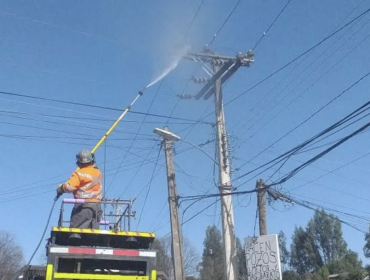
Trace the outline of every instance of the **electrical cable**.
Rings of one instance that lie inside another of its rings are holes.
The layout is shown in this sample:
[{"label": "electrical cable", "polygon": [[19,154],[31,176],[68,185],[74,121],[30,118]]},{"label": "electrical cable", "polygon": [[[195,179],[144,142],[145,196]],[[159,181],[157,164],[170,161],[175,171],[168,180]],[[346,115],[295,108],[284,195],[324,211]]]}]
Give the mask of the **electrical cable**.
[{"label": "electrical cable", "polygon": [[[107,191],[111,188],[115,180],[119,170],[126,158],[134,144],[137,137],[141,129],[145,122],[147,115],[145,115],[138,128],[132,140],[128,149],[122,159],[116,173],[114,174],[109,186],[107,189]],[[151,110],[153,104],[163,83],[163,80],[162,80],[153,97],[150,103],[147,113]],[[136,176],[141,167],[139,167],[137,171],[132,178],[129,183],[128,186],[130,186],[133,180]],[[152,148],[147,155],[148,156],[152,151],[155,145],[154,143]],[[123,194],[120,197],[120,199],[123,195]]]},{"label": "electrical cable", "polygon": [[367,9],[363,12],[330,34],[297,56],[284,65],[279,68],[264,78],[249,88],[236,96],[226,103],[225,102],[224,107],[232,103],[249,92],[257,87],[289,66],[307,54],[321,45],[335,35],[344,29],[370,12],[370,8],[368,9]]},{"label": "electrical cable", "polygon": [[[370,75],[370,71],[364,75],[362,76],[348,87],[333,98],[323,106],[321,107],[303,121],[301,122],[282,136],[280,137],[267,147],[256,155],[250,160],[252,160],[256,158],[267,150],[286,137],[294,131],[310,120],[335,101],[362,81]],[[243,167],[245,164],[243,164],[243,165],[239,167],[239,169]]]},{"label": "electrical cable", "polygon": [[256,189],[252,189],[250,190],[240,191],[236,191],[225,193],[218,193],[199,195],[182,196],[178,196],[179,201],[181,198],[182,202],[187,201],[192,201],[194,200],[198,202],[198,201],[209,198],[218,197],[230,196],[237,195],[235,196],[241,195],[253,193],[257,191]]},{"label": "electrical cable", "polygon": [[[300,197],[306,200],[312,200],[317,201],[326,205],[331,205],[335,207],[339,207],[341,209],[346,209],[351,211],[354,212],[362,213],[367,215],[369,216],[363,216],[357,215],[354,217],[359,218],[366,220],[368,222],[370,222],[370,217],[369,219],[370,212],[352,208],[350,207],[345,206],[341,204],[340,205],[335,203],[333,203],[319,199],[305,196],[303,195],[296,194],[295,197]],[[353,214],[348,214],[351,215]]]},{"label": "electrical cable", "polygon": [[238,1],[233,8],[222,24],[214,35],[212,39],[208,45],[209,46],[213,43],[216,38],[221,31],[229,20],[237,8],[241,1],[242,0],[238,0]]},{"label": "electrical cable", "polygon": [[192,19],[192,20],[185,33],[185,39],[187,38],[188,34],[194,23],[202,7],[205,0],[201,0],[201,2],[197,9],[195,14]]},{"label": "electrical cable", "polygon": [[[253,137],[274,120],[289,107],[294,103],[301,97],[310,89],[322,79],[330,72],[341,62],[349,57],[349,55],[354,52],[352,51],[355,49],[364,42],[370,37],[370,33],[361,41],[355,46],[345,54],[341,56],[341,58],[326,71],[322,74],[304,90],[286,105],[279,111],[275,114],[266,122],[261,126],[251,135],[249,137],[246,141],[251,138]],[[289,96],[290,96],[290,93],[293,93],[295,89],[307,79],[309,75],[307,75],[304,79],[293,88],[281,99],[276,103],[275,102],[275,107],[284,99]],[[296,127],[294,127],[292,131],[290,131],[285,135],[282,137],[284,138],[291,133],[301,126],[303,124],[301,124]],[[258,122],[254,123],[249,129],[249,130],[259,122],[263,119],[261,117]],[[366,23],[367,25],[370,21],[370,18]],[[311,73],[315,71],[315,69],[311,72]],[[259,110],[263,111],[263,109]],[[278,140],[281,141],[282,139]],[[333,55],[333,53],[330,54]]]},{"label": "electrical cable", "polygon": [[[147,200],[150,192],[152,183],[155,175],[155,173],[160,155],[162,148],[162,144],[159,149],[156,162],[154,166],[152,174],[148,184],[146,188],[147,188],[147,190],[142,208],[140,212],[140,215],[137,224],[136,228],[138,228],[140,224],[143,212],[146,205]],[[134,200],[136,200],[139,195],[140,197],[141,192],[145,189],[144,187],[140,193],[139,191],[139,193]]]},{"label": "electrical cable", "polygon": [[182,226],[190,221],[205,211],[217,203],[220,199],[217,200],[206,207],[200,211],[199,211],[191,217],[185,221],[183,222],[182,222],[181,226]]},{"label": "electrical cable", "polygon": [[[49,183],[36,187],[34,186],[30,188],[19,189],[19,187],[16,191],[14,188],[9,189],[4,191],[0,196],[4,195],[8,195],[13,193],[17,193],[31,191],[36,193],[27,194],[23,194],[20,196],[14,197],[10,199],[4,201],[0,201],[0,203],[4,202],[8,202],[34,196],[38,194],[43,193],[51,192],[52,191],[41,192],[36,189],[38,189],[47,187],[50,185],[55,185],[59,183],[60,183],[60,181],[56,181],[56,182]],[[126,162],[125,169],[120,171],[122,172],[137,168],[139,166],[143,164],[142,161],[138,161],[140,162],[136,162],[130,163]],[[153,158],[144,160],[145,164],[153,163],[154,165],[156,158],[156,157]],[[109,171],[104,172],[106,176],[105,177],[110,175],[110,173],[109,172],[112,172],[112,169],[109,169]],[[41,182],[45,181],[46,180],[42,180],[37,182],[26,185],[24,186],[32,185]],[[56,177],[48,178],[51,179],[60,177],[64,177],[67,175],[63,174],[65,175],[54,176]],[[177,172],[181,174],[187,175],[187,173],[180,170]],[[140,157],[137,153],[131,153],[136,156],[137,156],[141,159],[144,159],[144,157]],[[117,158],[112,160],[106,161],[108,162],[112,162],[116,160],[122,158],[120,157]],[[199,179],[206,180],[202,178],[201,178],[197,178]],[[163,167],[163,164],[159,166]]]},{"label": "electrical cable", "polygon": [[[258,167],[250,171],[238,176],[235,180],[238,180],[254,172],[275,162],[278,160],[279,161],[273,165],[275,165],[280,162],[284,160],[287,156],[290,156],[300,150],[320,137],[330,132],[334,129],[342,125],[350,120],[365,108],[370,107],[370,100],[363,105],[358,108],[340,120],[309,139],[305,141],[291,149],[277,157]],[[245,164],[241,165],[244,166]]]},{"label": "electrical cable", "polygon": [[[357,161],[370,155],[370,152],[368,152],[353,160],[332,170],[330,170],[330,171],[303,184],[292,189],[291,191],[294,191],[320,179],[341,169]],[[358,196],[357,198],[359,198]]]},{"label": "electrical cable", "polygon": [[[42,97],[23,94],[13,93],[15,92],[0,91],[0,94],[12,96],[22,97],[32,99],[46,101],[54,102],[64,104],[74,105],[79,106],[91,108],[104,109],[102,110],[117,111],[122,112],[122,110],[121,109],[105,106],[83,103],[68,101]],[[196,122],[198,123],[198,121],[183,118],[171,117],[163,115],[157,114],[146,113],[137,111],[130,110],[129,113],[134,114],[149,116],[161,118],[169,118],[169,119],[185,121]]]},{"label": "electrical cable", "polygon": [[[162,213],[165,208],[168,204],[168,202],[169,201],[165,200],[159,212],[156,217],[156,219],[154,219],[152,223],[149,227],[150,228],[152,228],[157,221],[157,219]],[[158,229],[154,229],[153,232],[156,232],[157,230]],[[162,221],[164,218],[163,216]],[[158,225],[160,223],[159,221]]]},{"label": "electrical cable", "polygon": [[[266,111],[266,107],[267,107],[271,104],[277,104],[273,101],[279,93],[273,95],[276,96],[268,102],[265,101],[270,94],[271,93],[276,93],[275,91],[278,87],[291,73],[295,73],[297,67],[311,55],[308,55],[297,65],[294,66],[284,78],[279,81],[273,88],[273,89],[269,91],[265,97],[260,100],[258,105],[256,105],[249,110],[254,111],[258,107],[258,112],[246,122],[248,123],[251,122],[255,118],[262,112]],[[337,42],[351,29],[349,29],[340,36],[323,52],[319,56],[312,60],[312,62],[297,76],[292,80],[295,81],[297,77],[301,76],[307,69],[317,61]],[[342,19],[340,23],[339,23],[334,27],[333,31],[343,24],[352,14],[365,0],[361,0],[363,1],[357,5],[351,11],[351,12],[347,14],[345,18]],[[339,48],[335,51],[330,53],[329,57],[331,57]],[[280,92],[280,93],[289,86],[287,84]],[[305,79],[312,74],[315,70],[308,75],[305,75]],[[321,64],[321,65],[329,59],[327,57]],[[245,122],[244,127],[247,127]],[[341,57],[347,57],[345,55]],[[315,69],[320,68],[319,66]],[[359,31],[357,29],[356,33]],[[289,85],[293,83],[292,81]],[[362,29],[363,25],[362,27],[359,29]]]},{"label": "electrical cable", "polygon": [[290,3],[291,1],[292,0],[288,0],[287,2],[276,17],[275,18],[269,26],[265,32],[263,32],[262,36],[260,38],[252,49],[255,51],[255,50],[260,43],[270,30],[279,18],[281,15],[285,10]]},{"label": "electrical cable", "polygon": [[322,152],[312,158],[294,169],[285,175],[283,178],[276,182],[274,182],[268,185],[268,187],[269,187],[281,184],[285,182],[301,171],[303,169],[312,163],[316,161],[334,149],[341,145],[367,128],[370,127],[370,122],[369,122],[352,133],[342,139],[335,144],[326,149]]},{"label": "electrical cable", "polygon": [[[338,141],[343,138],[334,140],[328,143],[323,144],[319,146],[311,147],[336,134],[341,131],[358,122],[364,119],[370,115],[370,113],[367,113],[367,114],[356,120],[331,133],[324,137],[315,141],[310,144],[309,144],[303,149],[299,152],[296,152],[297,155],[303,153],[317,149],[322,147],[327,146]],[[363,111],[366,111],[370,109],[370,108],[367,109]],[[368,130],[366,130],[361,133],[364,133]]]},{"label": "electrical cable", "polygon": [[[350,214],[340,211],[333,209],[320,205],[304,200],[300,200],[293,198],[295,197],[288,196],[279,192],[276,193],[279,195],[278,199],[282,199],[280,198],[286,199],[292,203],[296,204],[311,210],[316,211],[320,211],[320,209],[324,209],[331,212],[339,213],[344,214],[347,216],[354,216]],[[339,219],[339,217],[337,217],[338,221],[356,230],[365,234],[368,232],[364,230],[362,230],[356,226],[342,219]],[[327,216],[331,216],[325,212],[321,212]]]},{"label": "electrical cable", "polygon": [[43,231],[42,235],[36,248],[30,258],[25,268],[24,272],[27,272],[30,266],[30,264],[38,250],[44,238],[46,232],[48,228],[52,213],[53,213],[54,208],[57,201],[58,200],[54,199],[49,215],[47,219],[46,225]]}]

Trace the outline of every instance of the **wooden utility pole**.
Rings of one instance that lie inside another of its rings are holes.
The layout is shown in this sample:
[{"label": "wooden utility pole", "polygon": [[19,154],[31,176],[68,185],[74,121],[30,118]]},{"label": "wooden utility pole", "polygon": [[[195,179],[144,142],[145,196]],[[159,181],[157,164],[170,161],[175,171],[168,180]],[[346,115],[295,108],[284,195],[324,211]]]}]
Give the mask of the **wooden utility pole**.
[{"label": "wooden utility pole", "polygon": [[[174,280],[184,280],[184,272],[183,259],[182,244],[181,231],[179,219],[178,202],[178,198],[176,188],[175,174],[174,170],[173,155],[173,141],[169,140],[164,137],[164,142],[167,172],[168,192],[169,205],[171,225],[172,244],[171,248],[172,258],[174,270]],[[170,131],[166,126],[163,130]]]},{"label": "wooden utility pole", "polygon": [[257,195],[257,204],[259,216],[259,229],[260,235],[267,235],[267,231],[266,212],[266,189],[264,183],[262,179],[258,179],[256,183]]}]

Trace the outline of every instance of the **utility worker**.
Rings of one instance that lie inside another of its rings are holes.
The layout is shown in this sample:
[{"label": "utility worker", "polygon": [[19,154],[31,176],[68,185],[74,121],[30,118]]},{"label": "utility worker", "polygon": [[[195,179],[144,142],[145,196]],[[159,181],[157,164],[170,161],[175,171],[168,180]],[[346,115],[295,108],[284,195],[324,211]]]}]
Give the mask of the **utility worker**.
[{"label": "utility worker", "polygon": [[73,193],[75,199],[84,199],[86,203],[80,204],[75,204],[72,211],[71,215],[70,228],[84,228],[99,229],[99,222],[102,215],[102,211],[100,203],[102,196],[101,192],[102,188],[102,174],[99,169],[95,165],[95,159],[93,154],[89,150],[83,149],[76,156],[76,163],[79,168],[74,172],[72,174],[69,180],[65,184],[60,184],[57,188],[57,194],[60,195],[66,192],[69,193]]}]

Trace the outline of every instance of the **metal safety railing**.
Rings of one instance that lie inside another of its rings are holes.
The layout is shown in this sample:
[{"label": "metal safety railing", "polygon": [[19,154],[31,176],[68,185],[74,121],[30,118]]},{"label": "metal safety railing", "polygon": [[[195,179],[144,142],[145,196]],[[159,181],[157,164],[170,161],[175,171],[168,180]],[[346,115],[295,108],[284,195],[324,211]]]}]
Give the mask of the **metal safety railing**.
[{"label": "metal safety railing", "polygon": [[[88,203],[98,203],[103,206],[102,208],[107,209],[105,208],[110,207],[110,211],[105,211],[102,216],[104,219],[99,221],[100,226],[107,226],[111,229],[118,230],[131,231],[131,218],[135,217],[136,213],[137,212],[133,211],[132,212],[133,200],[124,200],[108,199],[104,199],[99,202],[92,202],[88,201]],[[62,201],[61,206],[58,224],[58,227],[69,227],[70,221],[65,219],[65,205],[70,204],[74,205],[87,203],[86,199],[64,198]]]}]

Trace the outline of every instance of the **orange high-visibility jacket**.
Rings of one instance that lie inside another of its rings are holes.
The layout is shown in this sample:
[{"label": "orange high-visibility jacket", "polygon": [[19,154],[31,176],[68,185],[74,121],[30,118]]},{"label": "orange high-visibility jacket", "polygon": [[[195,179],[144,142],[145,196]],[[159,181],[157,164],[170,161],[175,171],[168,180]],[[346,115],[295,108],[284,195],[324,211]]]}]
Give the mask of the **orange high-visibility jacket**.
[{"label": "orange high-visibility jacket", "polygon": [[92,165],[80,168],[73,173],[68,181],[63,185],[63,189],[65,192],[72,193],[76,199],[84,199],[91,202],[97,201],[101,201],[102,196],[101,192],[102,186],[102,174],[98,168]]}]

